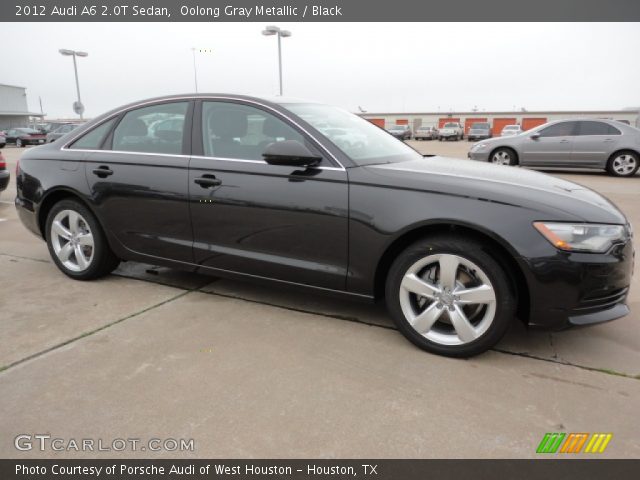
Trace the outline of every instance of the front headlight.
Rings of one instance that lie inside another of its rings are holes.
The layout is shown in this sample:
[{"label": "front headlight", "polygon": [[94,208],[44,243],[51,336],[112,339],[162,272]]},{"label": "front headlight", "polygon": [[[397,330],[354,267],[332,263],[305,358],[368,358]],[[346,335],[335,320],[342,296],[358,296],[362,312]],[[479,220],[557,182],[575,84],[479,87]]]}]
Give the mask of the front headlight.
[{"label": "front headlight", "polygon": [[627,235],[624,226],[618,225],[594,224],[575,224],[567,223],[535,222],[533,225],[544,237],[558,249],[566,251],[575,251],[601,253],[608,251],[612,245],[625,239]]},{"label": "front headlight", "polygon": [[485,143],[477,143],[472,146],[472,150],[478,150],[486,148],[489,145]]}]

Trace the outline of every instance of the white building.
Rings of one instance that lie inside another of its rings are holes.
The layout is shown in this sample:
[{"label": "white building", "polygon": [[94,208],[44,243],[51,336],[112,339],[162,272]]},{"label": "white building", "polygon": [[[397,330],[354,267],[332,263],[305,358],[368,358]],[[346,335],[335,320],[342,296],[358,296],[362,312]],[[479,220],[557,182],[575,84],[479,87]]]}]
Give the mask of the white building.
[{"label": "white building", "polygon": [[549,121],[574,118],[595,118],[619,120],[634,126],[638,126],[639,118],[639,112],[634,110],[612,110],[610,111],[539,111],[531,112],[527,111],[475,112],[441,112],[409,113],[361,113],[362,117],[383,128],[398,124],[408,124],[414,130],[420,126],[434,126],[440,129],[445,122],[460,122],[465,126],[465,135],[473,123],[480,122],[490,122],[494,135],[499,135],[505,125],[514,124],[520,124],[524,131]]},{"label": "white building", "polygon": [[24,87],[0,84],[0,130],[3,130],[15,127],[21,127],[29,125],[36,118],[40,120],[44,117],[44,114],[31,112],[28,111],[26,91]]}]

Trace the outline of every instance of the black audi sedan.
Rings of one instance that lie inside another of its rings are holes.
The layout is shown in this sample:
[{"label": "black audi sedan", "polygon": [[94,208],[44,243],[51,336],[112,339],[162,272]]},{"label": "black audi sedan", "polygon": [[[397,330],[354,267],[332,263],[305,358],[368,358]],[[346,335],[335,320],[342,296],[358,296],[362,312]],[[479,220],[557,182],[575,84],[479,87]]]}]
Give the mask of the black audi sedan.
[{"label": "black audi sedan", "polygon": [[109,274],[121,260],[138,261],[225,277],[244,278],[367,300],[384,299],[399,330],[419,348],[443,355],[463,357],[486,351],[501,338],[513,319],[554,329],[605,322],[625,315],[633,262],[632,229],[623,214],[610,201],[584,187],[545,174],[470,161],[425,157],[370,122],[338,108],[309,102],[214,94],[170,96],[134,103],[109,112],[56,141],[24,152],[18,165],[16,207],[25,226],[46,241],[57,268],[73,279],[90,280]]}]

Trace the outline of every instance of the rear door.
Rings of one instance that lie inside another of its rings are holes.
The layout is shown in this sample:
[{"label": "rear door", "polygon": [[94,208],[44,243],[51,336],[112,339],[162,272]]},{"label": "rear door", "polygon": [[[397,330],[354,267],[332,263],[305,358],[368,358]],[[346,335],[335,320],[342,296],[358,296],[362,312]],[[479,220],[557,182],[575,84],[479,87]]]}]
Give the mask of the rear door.
[{"label": "rear door", "polygon": [[621,138],[621,131],[607,123],[594,120],[586,120],[584,121],[578,121],[578,131],[573,143],[572,160],[575,167],[582,166],[589,168],[604,167],[611,153],[616,149],[618,142]]},{"label": "rear door", "polygon": [[132,109],[121,115],[115,122],[115,126],[104,140],[100,149],[88,151],[86,158],[86,175],[95,207],[104,225],[122,246],[137,253],[191,263],[193,239],[189,217],[188,196],[188,164],[190,149],[190,129],[193,104],[188,101],[170,101]]},{"label": "rear door", "polygon": [[[190,160],[189,185],[191,215],[193,224],[195,261],[205,267],[339,290],[345,288],[347,266],[348,198],[347,172],[342,167],[332,163],[319,146],[295,125],[268,107],[250,102],[213,100],[199,102],[194,118],[194,154]],[[268,165],[261,156],[268,144],[283,140],[295,140],[305,144],[323,160],[318,167],[297,167]]]},{"label": "rear door", "polygon": [[[570,166],[572,163],[572,151],[578,122],[574,121],[563,121],[551,125],[535,132],[530,132],[522,139],[521,156],[520,160],[522,164],[534,166]],[[539,133],[539,138],[532,137],[533,133]]]}]

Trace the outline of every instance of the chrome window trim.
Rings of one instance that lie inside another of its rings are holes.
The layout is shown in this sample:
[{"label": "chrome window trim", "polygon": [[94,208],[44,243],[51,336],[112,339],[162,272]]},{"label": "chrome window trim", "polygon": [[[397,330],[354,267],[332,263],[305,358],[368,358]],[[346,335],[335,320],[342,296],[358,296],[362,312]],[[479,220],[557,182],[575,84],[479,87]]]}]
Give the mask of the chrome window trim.
[{"label": "chrome window trim", "polygon": [[[289,121],[302,131],[314,141],[339,167],[318,167],[316,168],[347,171],[343,164],[313,135],[292,118],[269,105],[255,100],[250,99],[222,96],[185,96],[181,97],[173,97],[165,99],[159,99],[151,100],[122,108],[114,112],[97,125],[89,130],[79,133],[60,147],[60,151],[80,151],[124,153],[181,157],[191,157],[186,155],[148,153],[140,152],[132,152],[109,150],[93,150],[73,149],[67,147],[82,136],[118,115],[147,105],[158,104],[184,100],[190,101],[199,100],[227,100],[231,101],[251,104],[260,106]],[[228,159],[222,159],[225,160],[262,163],[262,161],[256,160]],[[200,158],[204,158],[221,159],[217,157],[209,157],[193,156]]]},{"label": "chrome window trim", "polygon": [[[68,149],[68,151],[91,153],[112,153],[122,155],[132,155],[155,156],[182,158],[195,158],[212,160],[244,163],[248,163],[268,165],[266,161],[256,160],[249,160],[220,157],[216,157],[195,155],[173,154],[153,153],[129,151],[111,150],[78,149]],[[313,168],[324,170],[346,171],[342,168],[334,167],[314,166]],[[90,159],[86,159],[89,161],[94,161]]]}]

